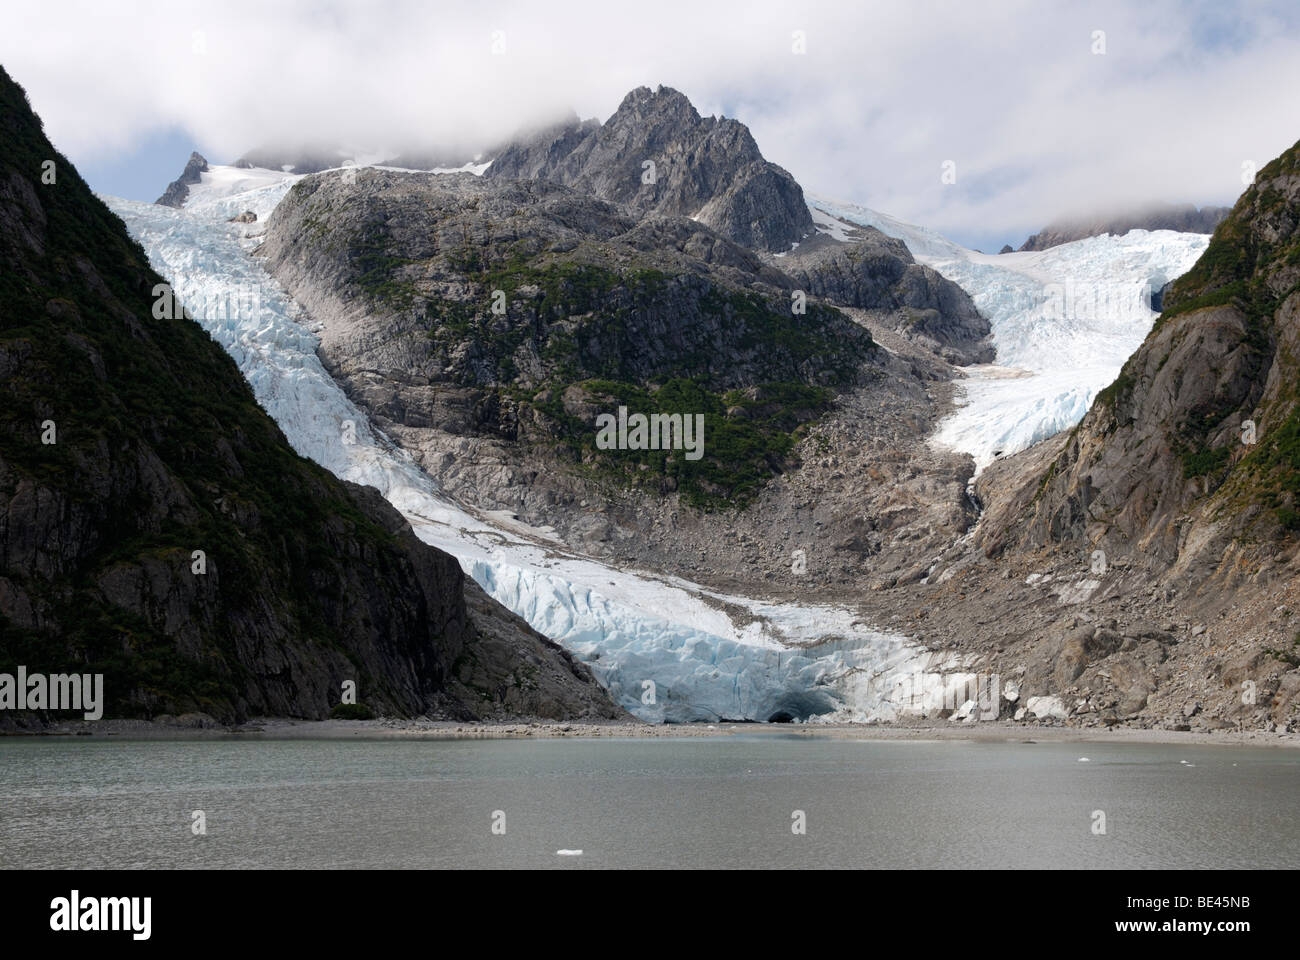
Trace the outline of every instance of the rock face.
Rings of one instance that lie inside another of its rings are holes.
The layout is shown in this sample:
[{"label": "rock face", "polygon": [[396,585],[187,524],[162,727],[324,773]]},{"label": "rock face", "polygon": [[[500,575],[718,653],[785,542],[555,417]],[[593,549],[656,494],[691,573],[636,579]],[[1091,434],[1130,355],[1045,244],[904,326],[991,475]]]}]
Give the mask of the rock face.
[{"label": "rock face", "polygon": [[934,350],[950,362],[960,364],[992,362],[996,353],[990,339],[991,324],[982,317],[965,291],[930,268],[916,263],[904,243],[873,228],[863,228],[866,239],[847,245],[820,238],[804,245],[780,261],[795,285],[838,304],[865,309],[898,311],[898,332]]},{"label": "rock face", "polygon": [[155,202],[160,205],[175,207],[181,207],[189,195],[189,186],[200,183],[201,179],[200,174],[209,170],[207,160],[196,152],[192,153],[181,175],[174,181],[170,183],[162,195]]},{"label": "rock face", "polygon": [[[974,615],[987,591],[1001,631],[991,669],[1016,672],[1026,693],[1060,695],[1075,722],[1158,724],[1174,730],[1273,729],[1293,724],[1300,708],[1300,651],[1295,614],[1300,586],[1300,289],[1300,148],[1299,143],[1264,168],[1217,229],[1201,260],[1163,292],[1163,312],[1147,338],[1076,428],[989,466],[974,485],[984,511],[954,583],[966,575],[952,617]],[[946,616],[937,602],[930,618]]]},{"label": "rock face", "polygon": [[[1032,236],[1021,246],[1020,251],[1037,251],[1092,236],[1100,236],[1108,234],[1123,235],[1134,229],[1152,230],[1170,230],[1195,233],[1211,233],[1230,211],[1227,207],[1207,206],[1199,209],[1190,204],[1163,204],[1109,216],[1069,219],[1054,222]],[[1009,252],[1008,247],[1001,252]]]},{"label": "rock face", "polygon": [[1164,296],[1164,311],[1149,336],[1040,475],[1026,485],[1001,528],[990,530],[988,545],[994,551],[1014,542],[1033,548],[1047,544],[1080,540],[1106,549],[1112,557],[1135,552],[1190,573],[1198,563],[1216,566],[1229,544],[1247,539],[1255,546],[1291,536],[1300,525],[1300,368],[1300,173],[1295,146],[1265,167],[1219,228],[1202,258]]},{"label": "rock face", "polygon": [[[353,680],[361,701],[381,713],[462,718],[518,713],[560,717],[621,715],[582,667],[466,581],[455,559],[418,541],[402,517],[373,489],[342,482],[292,451],[223,350],[194,321],[154,310],[160,280],[124,228],[47,141],[20,88],[0,70],[0,525],[0,663],[26,665],[30,671],[104,673],[107,717],[202,711],[228,721],[259,715],[323,718],[339,702],[343,681]],[[39,184],[40,163],[57,156],[58,185]]]},{"label": "rock face", "polygon": [[485,176],[504,179],[533,178],[553,180],[592,196],[625,204],[641,214],[680,215],[695,219],[742,246],[772,252],[786,251],[814,231],[801,187],[784,169],[765,161],[747,127],[732,119],[701,118],[684,94],[663,86],[653,91],[644,87],[632,91],[604,125],[575,118],[511,143],[496,154]]},{"label": "rock face", "polygon": [[[510,512],[529,525],[551,528],[573,550],[709,582],[810,591],[812,583],[857,602],[865,584],[919,583],[949,541],[970,526],[977,509],[966,495],[971,459],[919,443],[942,414],[951,391],[951,367],[930,350],[896,333],[899,311],[835,307],[810,294],[803,314],[793,312],[793,260],[749,251],[687,217],[647,217],[544,180],[502,180],[359,169],[352,184],[332,172],[305,178],[291,189],[270,218],[260,256],[306,311],[324,364],[352,399],[451,495],[479,509]],[[702,459],[688,462],[677,451],[607,451],[595,447],[596,417],[622,405],[631,411],[703,414],[706,436]],[[801,547],[816,555],[806,574],[791,574],[791,550]]]},{"label": "rock face", "polygon": [[[789,278],[751,252],[687,218],[637,218],[627,207],[585,196],[547,180],[485,180],[468,175],[402,174],[365,169],[352,184],[330,174],[297,183],[277,209],[262,247],[270,269],[325,327],[320,350],[332,373],[382,424],[433,429],[508,443],[515,457],[550,448],[562,460],[678,491],[700,502],[744,496],[782,469],[796,430],[828,408],[836,391],[852,385],[875,350],[870,333],[835,309],[812,300],[802,315],[792,312]],[[713,445],[698,462],[668,455],[643,466],[595,447],[595,415],[622,404],[660,412],[706,416]]]},{"label": "rock face", "polygon": [[[1225,577],[1263,578],[1258,560],[1222,550],[1225,516],[1273,526],[1259,544],[1300,583],[1300,551],[1276,538],[1292,502],[1282,481],[1277,502],[1206,512],[1188,488],[1205,489],[1233,420],[1209,422],[1216,396],[1256,413],[1276,365],[1279,385],[1296,383],[1284,334],[1255,334],[1257,305],[1283,330],[1294,229],[1285,164],[1261,173],[1258,236],[1246,229],[1208,258],[1208,275],[1163,291],[1167,314],[1144,351],[1176,332],[1168,358],[1142,352],[1079,429],[991,465],[968,496],[971,459],[921,442],[952,407],[952,361],[985,360],[987,328],[962,293],[915,264],[906,249],[871,231],[805,236],[795,249],[753,249],[698,219],[658,211],[641,191],[601,198],[623,180],[592,159],[602,127],[573,120],[502,152],[485,179],[358,170],[353,184],[330,172],[298,182],[271,218],[261,254],[319,328],[321,357],[352,398],[449,493],[483,510],[505,510],[591,555],[741,592],[757,588],[797,600],[857,604],[865,622],[894,625],[938,654],[947,651],[1016,685],[1016,709],[1030,722],[1081,724],[1291,724],[1300,687],[1291,641],[1300,623],[1281,619],[1277,580],[1246,593],[1214,590],[1203,563],[1221,557]],[[667,454],[608,459],[591,445],[595,417],[622,404],[655,406],[667,398],[707,412],[709,444],[725,435],[721,456],[701,474]],[[1229,682],[1253,684],[1261,699],[1248,706]],[[808,315],[791,314],[791,296],[808,295]],[[1203,705],[1191,719],[1181,713],[1190,696]],[[1213,311],[1242,311],[1235,328]]]}]

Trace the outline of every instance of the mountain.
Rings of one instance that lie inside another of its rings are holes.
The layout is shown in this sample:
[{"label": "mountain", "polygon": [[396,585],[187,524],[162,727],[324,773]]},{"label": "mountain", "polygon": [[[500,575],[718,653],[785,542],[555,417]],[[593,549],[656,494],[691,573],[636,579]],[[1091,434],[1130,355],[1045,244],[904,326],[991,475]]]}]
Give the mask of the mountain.
[{"label": "mountain", "polygon": [[[496,596],[578,652],[624,699],[649,678],[674,692],[665,707],[628,707],[647,717],[699,718],[874,714],[890,694],[860,673],[875,649],[910,649],[901,636],[873,631],[867,618],[818,603],[859,605],[862,584],[922,580],[935,555],[974,519],[970,458],[919,443],[948,407],[954,371],[928,344],[898,332],[908,319],[891,301],[902,275],[931,278],[938,289],[958,288],[914,264],[908,251],[866,232],[842,242],[828,236],[782,257],[747,250],[688,217],[650,217],[548,181],[359,169],[352,178],[334,170],[287,183],[272,198],[256,254],[300,307],[324,367],[361,411],[433,478],[440,495],[544,537],[548,550],[575,551],[605,573],[578,579],[492,552],[474,574]],[[698,460],[672,449],[609,449],[598,444],[597,419],[624,406],[631,414],[703,417],[705,442]],[[882,297],[879,309],[839,306],[794,285],[804,247],[854,251],[862,243],[876,247],[886,271],[875,283],[869,257],[849,279],[863,298]],[[665,575],[702,584],[697,607],[642,581]],[[221,219],[250,200],[231,197],[203,213]],[[791,550],[814,552],[807,571],[792,571]],[[779,603],[740,600],[773,596],[773,590],[791,594]],[[716,609],[718,588],[726,591],[725,613]],[[192,270],[178,249],[177,270]]]},{"label": "mountain", "polygon": [[[894,710],[887,678],[867,680],[871,664],[928,657],[896,633],[876,630],[849,608],[817,605],[806,592],[859,574],[864,563],[919,579],[950,524],[970,521],[967,458],[918,450],[916,440],[937,418],[951,373],[929,323],[948,302],[976,340],[989,330],[961,291],[874,231],[829,227],[780,255],[747,249],[688,217],[652,215],[544,180],[405,173],[372,168],[298,175],[215,167],[179,213],[115,200],[113,204],[165,273],[201,301],[252,281],[262,261],[292,296],[257,323],[208,317],[203,324],[231,352],[296,449],[334,472],[379,486],[426,540],[453,551],[482,588],[589,664],[619,704],[647,720],[765,719],[820,714],[857,719]],[[606,450],[595,443],[595,416],[618,408],[704,417],[705,443],[698,461],[673,450]],[[850,568],[813,563],[801,598],[773,601],[766,581],[789,571],[792,538],[833,550]],[[374,424],[374,443],[342,454],[334,438],[342,419]],[[738,577],[722,607],[712,588],[690,583],[693,572]],[[833,482],[860,466],[875,480],[866,490]],[[814,275],[859,307],[809,293]],[[244,229],[226,223],[244,209],[256,212],[257,223]],[[647,679],[663,693],[657,704],[642,701]],[[852,257],[837,277],[837,249]],[[417,463],[435,482],[410,474]]]},{"label": "mountain", "polygon": [[162,195],[155,202],[161,205],[176,207],[182,206],[189,194],[189,187],[201,182],[201,173],[209,171],[208,161],[197,152],[193,152],[179,177],[170,183]]},{"label": "mountain", "polygon": [[[483,177],[360,170],[354,176],[316,175],[296,184],[277,208],[260,249],[271,271],[325,329],[320,351],[331,372],[386,431],[396,431],[431,462],[448,463],[452,447],[490,450],[529,480],[516,501],[500,480],[479,477],[459,493],[484,506],[521,510],[536,523],[571,523],[554,517],[556,502],[576,502],[608,484],[707,510],[745,506],[767,482],[795,466],[794,448],[841,395],[881,372],[870,333],[836,306],[873,311],[904,335],[956,363],[990,359],[989,326],[960,288],[914,260],[904,245],[867,228],[845,241],[817,232],[776,255],[748,248],[696,217],[672,215],[673,207],[696,208],[725,170],[763,162],[747,131],[735,121],[702,120],[681,93],[633,90],[606,125],[564,123],[496,156]],[[647,460],[596,446],[593,419],[602,409],[628,406],[661,413],[700,412],[713,442],[699,460],[657,452]],[[680,157],[658,195],[620,190],[620,171],[650,148]],[[455,486],[456,479],[432,467],[440,481]]]},{"label": "mountain", "polygon": [[348,152],[341,149],[319,146],[297,148],[265,147],[249,151],[234,162],[233,166],[242,169],[259,169],[282,170],[299,174],[308,174],[341,166],[349,157]]},{"label": "mountain", "polygon": [[[575,192],[625,205],[641,216],[683,216],[693,218],[741,246],[775,253],[785,251],[813,233],[813,224],[799,184],[782,168],[765,160],[747,127],[734,119],[701,117],[684,94],[662,85],[653,91],[645,87],[632,90],[604,125],[594,120],[580,121],[576,116],[526,133],[480,153],[491,159],[485,176],[495,179],[545,179],[571,187]],[[335,147],[261,147],[242,156],[233,166],[310,174],[341,166],[351,154]],[[420,170],[459,168],[471,161],[466,152],[435,147],[409,148],[381,165]],[[185,190],[170,191],[158,202],[176,206],[184,200]],[[179,184],[197,183],[197,174],[187,166]]]},{"label": "mountain", "polygon": [[[791,312],[790,279],[756,255],[687,218],[640,219],[626,207],[576,193],[551,181],[483,179],[468,175],[404,174],[366,170],[352,184],[337,174],[310,178],[296,185],[278,206],[261,249],[272,272],[327,330],[320,348],[331,371],[380,423],[441,430],[506,444],[514,451],[547,450],[562,464],[663,492],[677,490],[694,506],[743,502],[785,464],[797,434],[858,378],[858,368],[875,350],[870,333],[828,305],[812,300],[803,316]],[[711,442],[698,461],[659,451],[651,462],[595,446],[595,415],[622,404],[667,413],[701,413]]]},{"label": "mountain", "polygon": [[682,93],[662,85],[653,91],[643,86],[630,92],[605,124],[573,118],[514,141],[495,154],[485,176],[504,179],[532,178],[556,181],[581,193],[626,205],[644,215],[674,215],[694,218],[739,245],[771,252],[785,252],[814,231],[801,187],[785,170],[765,160],[748,129],[735,119],[702,118]]},{"label": "mountain", "polygon": [[[624,496],[568,499],[565,485],[576,478],[551,463],[531,470],[511,462],[516,449],[490,439],[444,434],[434,425],[415,426],[367,416],[320,363],[340,352],[340,338],[369,339],[368,327],[305,311],[265,276],[259,257],[247,255],[299,179],[292,175],[237,177],[246,187],[232,195],[231,170],[218,167],[181,211],[108,197],[108,202],[187,302],[215,305],[198,313],[199,322],[231,355],[294,449],[337,475],[381,489],[422,540],[458,556],[463,570],[493,597],[588,664],[616,702],[647,722],[680,722],[830,715],[847,719],[889,710],[890,682],[864,682],[872,665],[924,656],[896,633],[873,630],[851,610],[796,601],[773,601],[766,590],[749,598],[732,593],[723,604],[708,588],[655,572],[704,556],[745,563],[747,551],[732,546],[746,515],[716,514],[716,527],[700,531],[710,549],[685,549],[670,498]],[[897,360],[886,350],[871,352],[879,371],[867,395],[837,416],[856,429],[896,434],[900,443],[915,447],[915,421],[904,423],[895,412],[903,389],[925,397],[910,365],[938,359],[916,347],[917,361]],[[636,568],[572,551],[556,533],[561,529],[578,541],[621,524],[627,507],[646,503],[655,522],[628,528],[638,559]],[[900,466],[896,480],[851,497],[855,517],[878,495],[888,497],[897,533],[923,541],[932,514],[899,510],[920,485]],[[804,495],[778,482],[763,489],[791,495],[794,514],[786,537],[819,520],[798,510]],[[261,290],[258,310],[221,311],[229,290]],[[539,507],[542,526],[528,526],[529,512],[494,510],[492,496],[512,507],[520,494]],[[680,221],[723,253],[730,247],[701,225]],[[359,382],[397,380],[397,369],[373,369]],[[259,219],[252,226],[229,222],[232,212],[252,209]],[[355,443],[339,444],[340,424],[355,424]],[[662,536],[668,552],[663,561],[650,553]],[[656,685],[658,699],[646,703],[646,680]],[[814,451],[827,445],[819,436],[801,444]],[[449,446],[434,453],[430,439],[443,436]],[[357,170],[357,187],[364,188],[371,171]],[[374,326],[380,338],[387,337],[386,317]],[[781,529],[768,504],[761,515]],[[964,476],[949,485],[957,497],[963,488]],[[830,497],[822,497],[818,508],[832,509]],[[356,303],[364,320],[369,299]]]},{"label": "mountain", "polygon": [[955,365],[990,363],[996,355],[990,336],[992,326],[961,287],[928,266],[917,263],[904,242],[869,226],[859,228],[850,242],[839,242],[823,234],[798,245],[798,249],[780,258],[779,265],[791,278],[791,285],[836,304],[863,309],[894,311],[898,317],[897,331],[915,342],[921,343]]},{"label": "mountain", "polygon": [[1068,218],[1054,222],[1032,236],[1020,247],[1020,251],[1041,251],[1057,245],[1092,236],[1112,235],[1121,236],[1132,230],[1170,230],[1186,233],[1212,233],[1216,227],[1228,214],[1230,208],[1211,206],[1198,208],[1190,204],[1158,204],[1135,210],[1109,215]]},{"label": "mountain", "polygon": [[1228,543],[1249,537],[1255,547],[1289,537],[1299,523],[1300,459],[1293,459],[1292,438],[1300,424],[1297,359],[1291,345],[1300,335],[1300,176],[1296,147],[1266,166],[1215,231],[1208,248],[1191,270],[1173,282],[1155,327],[1071,436],[1028,512],[1022,537],[1038,543],[1085,537],[1119,551],[1137,548],[1161,562],[1186,567],[1201,558],[1215,567]]},{"label": "mountain", "polygon": [[[1300,658],[1293,586],[1300,577],[1300,351],[1300,148],[1298,144],[1264,167],[1216,230],[1206,250],[1190,271],[1173,282],[1154,328],[1076,428],[989,469],[976,486],[988,509],[974,540],[986,555],[1007,564],[1032,558],[1036,580],[1059,580],[1061,589],[1089,602],[1150,616],[1130,646],[1112,629],[1103,636],[1066,636],[1054,669],[1057,688],[1119,686],[1120,715],[1137,713],[1177,676],[1205,678],[1200,693],[1221,719],[1292,724],[1300,701]],[[1150,621],[1173,614],[1202,620],[1183,643]]]},{"label": "mountain", "polygon": [[[338,473],[375,482],[427,540],[454,549],[476,582],[588,663],[621,703],[649,720],[897,716],[896,670],[940,671],[946,679],[990,671],[1011,682],[998,713],[1097,727],[1114,723],[1201,729],[1293,723],[1300,681],[1291,649],[1300,602],[1286,539],[1233,539],[1217,573],[1106,533],[1095,521],[1073,526],[1067,448],[1118,389],[1092,400],[1152,327],[1158,295],[1167,318],[1197,296],[1175,282],[1211,241],[1204,235],[1141,231],[1080,239],[1042,251],[986,256],[864,207],[814,200],[813,231],[776,250],[732,237],[698,219],[600,195],[623,175],[592,144],[605,125],[571,119],[494,155],[515,155],[517,177],[493,161],[484,177],[373,170],[234,178],[218,167],[182,213],[118,206],[172,274],[197,289],[225,286],[261,261],[292,297],[270,338],[256,325],[209,322],[301,451]],[[670,450],[607,450],[595,442],[597,416],[617,410],[703,415],[707,439],[699,461]],[[1154,440],[1117,458],[1114,471],[1077,474],[1078,490],[1145,476],[1163,445]],[[341,458],[331,436],[344,415],[375,425],[373,447]],[[1215,465],[1218,442],[1177,450],[1179,470]],[[332,398],[298,378],[317,351]],[[1285,498],[1252,514],[1285,527]],[[639,700],[645,679],[668,693],[655,706]],[[245,208],[259,221],[243,231],[225,222]],[[684,183],[707,181],[707,165],[686,165]],[[1247,705],[1237,687],[1256,682],[1264,700]],[[1205,526],[1182,538],[1204,556]],[[996,365],[956,368],[988,356],[991,329]],[[699,121],[693,110],[676,111],[686,132]],[[948,424],[965,423],[951,448]]]},{"label": "mountain", "polygon": [[[168,309],[165,286],[137,243],[46,138],[20,87],[0,70],[0,453],[0,662],[45,672],[104,673],[108,717],[201,711],[228,722],[258,715],[324,718],[339,702],[343,681],[355,681],[360,701],[382,713],[452,717],[620,715],[585,667],[483,595],[449,555],[422,543],[375,489],[342,482],[292,451],[227,354],[193,321]],[[42,180],[49,161],[55,180]]]}]

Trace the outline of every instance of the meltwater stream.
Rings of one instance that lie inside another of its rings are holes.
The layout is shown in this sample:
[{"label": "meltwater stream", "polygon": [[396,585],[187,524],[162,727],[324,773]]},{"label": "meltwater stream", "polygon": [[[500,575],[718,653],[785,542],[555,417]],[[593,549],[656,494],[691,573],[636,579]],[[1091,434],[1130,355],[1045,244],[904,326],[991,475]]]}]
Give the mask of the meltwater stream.
[{"label": "meltwater stream", "polygon": [[[616,570],[500,523],[474,516],[445,496],[405,453],[376,432],[319,363],[309,319],[249,253],[281,198],[299,178],[273,172],[213,168],[182,210],[104,196],[175,290],[175,296],[236,361],[260,403],[277,422],[296,451],[343,478],[375,487],[410,521],[419,538],[451,553],[489,594],[589,664],[620,705],[645,720],[674,722],[726,719],[770,720],[774,715],[842,721],[893,718],[912,702],[902,678],[923,675],[932,684],[938,662],[903,637],[867,628],[847,609],[767,603],[747,598],[711,595],[699,586],[650,574]],[[722,611],[720,600],[750,611],[751,620],[739,624]],[[246,209],[258,214],[254,225],[227,222]],[[951,672],[940,684],[965,685],[970,675]],[[654,703],[642,702],[647,680],[654,684]]]}]

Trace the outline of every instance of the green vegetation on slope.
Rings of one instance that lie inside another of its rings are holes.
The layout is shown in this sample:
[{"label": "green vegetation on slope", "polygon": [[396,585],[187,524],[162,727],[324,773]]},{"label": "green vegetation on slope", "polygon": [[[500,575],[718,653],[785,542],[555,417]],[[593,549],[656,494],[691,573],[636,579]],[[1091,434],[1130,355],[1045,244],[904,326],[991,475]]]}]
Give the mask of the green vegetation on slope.
[{"label": "green vegetation on slope", "polygon": [[559,427],[560,443],[579,464],[599,477],[630,485],[680,491],[684,503],[705,510],[742,506],[750,501],[771,477],[787,468],[794,448],[812,419],[832,406],[833,392],[797,383],[777,383],[719,394],[689,379],[673,379],[654,389],[620,381],[588,380],[578,384],[588,396],[599,399],[601,412],[613,414],[624,405],[629,414],[703,416],[703,457],[688,460],[683,450],[598,450],[594,425],[568,414],[555,392],[535,405]]},{"label": "green vegetation on slope", "polygon": [[[473,249],[456,254],[456,264],[474,273],[479,295],[474,301],[427,301],[431,337],[448,350],[467,340],[479,361],[462,375],[462,383],[488,389],[546,417],[557,449],[567,451],[579,469],[620,484],[679,491],[685,504],[708,510],[745,506],[771,477],[789,468],[793,450],[809,424],[832,407],[836,390],[854,383],[863,359],[874,349],[869,334],[829,307],[810,303],[805,315],[794,316],[756,294],[725,289],[698,278],[676,279],[659,270],[629,268],[620,273],[598,264],[562,260],[540,263],[517,257],[491,265]],[[567,413],[562,398],[575,385],[604,402],[601,411],[612,413],[622,404],[632,413],[702,414],[705,419],[704,457],[688,462],[679,451],[598,450],[595,424]],[[521,347],[541,358],[544,376],[522,377],[516,366]],[[491,313],[493,292],[501,291],[511,308],[505,317]]]}]

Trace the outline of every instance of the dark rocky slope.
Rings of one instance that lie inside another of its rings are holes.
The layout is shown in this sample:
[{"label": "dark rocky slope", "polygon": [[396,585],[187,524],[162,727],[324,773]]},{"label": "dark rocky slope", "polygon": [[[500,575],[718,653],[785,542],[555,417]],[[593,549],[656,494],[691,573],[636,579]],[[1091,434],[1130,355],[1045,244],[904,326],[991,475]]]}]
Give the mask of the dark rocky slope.
[{"label": "dark rocky slope", "polygon": [[[525,137],[496,152],[485,176],[496,179],[538,178],[559,182],[585,194],[624,204],[641,214],[690,216],[741,246],[780,253],[815,232],[800,186],[785,170],[765,160],[747,127],[734,119],[701,118],[684,94],[662,86],[653,91],[644,87],[631,91],[605,124],[573,119]],[[647,162],[654,165],[651,179]]]},{"label": "dark rocky slope", "polygon": [[[292,452],[227,355],[195,322],[154,317],[154,290],[161,281],[124,228],[47,140],[21,89],[0,69],[0,526],[0,670],[104,673],[108,717],[203,711],[228,722],[256,714],[322,718],[339,702],[342,681],[355,680],[361,701],[383,713],[463,718],[526,714],[559,717],[622,715],[581,665],[482,594],[448,555],[421,543],[375,490],[344,483]],[[57,182],[41,183],[42,163],[56,162]],[[196,549],[205,553],[206,572],[192,572]]]},{"label": "dark rocky slope", "polygon": [[852,243],[840,243],[822,235],[800,245],[799,249],[778,261],[791,279],[791,283],[813,295],[844,306],[893,312],[897,318],[896,331],[955,364],[990,363],[995,357],[989,320],[981,316],[967,292],[928,266],[917,264],[904,243],[871,227],[858,228],[859,239]]},{"label": "dark rocky slope", "polygon": [[[468,175],[418,175],[365,170],[353,185],[328,174],[299,182],[276,210],[262,248],[271,270],[324,326],[321,351],[335,377],[382,422],[500,441],[522,451],[549,450],[559,464],[663,491],[678,490],[695,505],[742,502],[785,464],[799,429],[829,407],[836,392],[855,384],[874,349],[870,333],[825,303],[808,301],[806,314],[792,313],[788,278],[758,257],[688,218],[637,218],[626,207],[579,195],[550,181],[487,181]],[[645,411],[705,414],[709,444],[699,462],[659,451],[649,460],[595,447],[595,415],[623,404]]]}]

